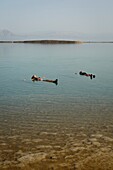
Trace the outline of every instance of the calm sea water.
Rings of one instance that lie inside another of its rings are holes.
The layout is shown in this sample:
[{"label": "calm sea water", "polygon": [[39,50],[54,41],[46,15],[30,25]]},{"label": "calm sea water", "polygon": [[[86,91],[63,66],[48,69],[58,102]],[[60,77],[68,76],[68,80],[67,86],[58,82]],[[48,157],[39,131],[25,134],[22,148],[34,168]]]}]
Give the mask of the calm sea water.
[{"label": "calm sea water", "polygon": [[[32,130],[43,130],[51,130],[59,127],[72,126],[78,123],[78,125],[90,122],[100,122],[98,123],[107,122],[112,123],[113,117],[113,44],[91,44],[69,45],[55,45],[21,44],[0,44],[0,130],[0,134],[3,135],[11,134],[26,133],[31,132],[32,136]],[[45,79],[58,79],[58,85],[56,86],[55,84],[44,82],[32,82],[31,77],[34,73],[41,77],[45,77]],[[80,70],[95,74],[96,78],[91,80],[90,78],[82,76],[78,74]],[[40,129],[36,128],[40,127]]]}]

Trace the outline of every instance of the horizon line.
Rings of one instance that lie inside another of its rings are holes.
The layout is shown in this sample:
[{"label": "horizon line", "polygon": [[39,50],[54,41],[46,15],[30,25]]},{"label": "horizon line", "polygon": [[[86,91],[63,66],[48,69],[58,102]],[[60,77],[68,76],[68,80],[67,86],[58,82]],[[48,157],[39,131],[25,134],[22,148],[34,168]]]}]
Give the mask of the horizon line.
[{"label": "horizon line", "polygon": [[101,41],[97,41],[89,40],[91,41],[87,40],[89,41],[74,40],[62,40],[64,39],[60,40],[54,39],[48,39],[50,40],[47,39],[43,40],[45,39],[41,40],[0,40],[0,43],[28,43],[43,44],[74,44],[89,43],[113,43],[113,41],[109,40],[111,41],[105,41],[101,40],[103,41],[99,40]]}]

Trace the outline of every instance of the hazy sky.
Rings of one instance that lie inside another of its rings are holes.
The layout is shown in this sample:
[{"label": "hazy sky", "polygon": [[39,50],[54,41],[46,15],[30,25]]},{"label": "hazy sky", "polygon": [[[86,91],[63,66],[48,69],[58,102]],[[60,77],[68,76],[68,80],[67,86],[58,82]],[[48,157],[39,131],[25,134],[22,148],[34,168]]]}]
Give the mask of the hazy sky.
[{"label": "hazy sky", "polygon": [[113,35],[113,0],[0,0],[0,30],[3,29],[7,29],[15,33],[30,33],[40,31],[73,31],[78,33],[95,34],[109,34]]}]

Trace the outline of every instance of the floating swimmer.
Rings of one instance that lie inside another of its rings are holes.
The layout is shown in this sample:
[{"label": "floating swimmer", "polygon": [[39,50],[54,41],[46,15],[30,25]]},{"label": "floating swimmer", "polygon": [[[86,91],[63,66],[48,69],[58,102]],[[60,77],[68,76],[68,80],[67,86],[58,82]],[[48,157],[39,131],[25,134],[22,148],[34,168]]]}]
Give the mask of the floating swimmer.
[{"label": "floating swimmer", "polygon": [[83,71],[80,71],[79,74],[84,76],[89,77],[92,79],[93,78],[95,78],[95,75],[87,73]]},{"label": "floating swimmer", "polygon": [[58,79],[54,80],[44,79],[40,77],[36,76],[38,75],[34,75],[31,77],[32,81],[41,81],[54,83],[57,85],[58,83]]}]

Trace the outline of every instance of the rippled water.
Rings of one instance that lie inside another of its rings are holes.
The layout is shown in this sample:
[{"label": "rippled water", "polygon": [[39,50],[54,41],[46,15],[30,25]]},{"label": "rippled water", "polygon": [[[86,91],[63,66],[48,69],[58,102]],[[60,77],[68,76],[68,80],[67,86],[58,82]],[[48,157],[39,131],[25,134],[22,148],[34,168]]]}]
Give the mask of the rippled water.
[{"label": "rippled water", "polygon": [[[89,113],[95,115],[95,111],[98,117],[103,112],[107,113],[102,118],[106,119],[108,114],[112,113],[113,95],[113,56],[113,49],[111,44],[94,44],[72,45],[43,45],[21,44],[0,44],[0,75],[1,79],[0,84],[0,105],[1,127],[6,118],[8,122],[12,121],[11,124],[7,123],[7,131],[9,131],[9,126],[13,126],[13,122],[15,125],[18,121],[23,122],[23,127],[25,123],[26,124],[33,123],[32,121],[39,122],[43,121],[47,124],[51,122],[63,123],[65,119],[69,124],[70,120],[76,121],[76,117],[80,119],[86,114],[90,117]],[[43,82],[31,82],[31,75],[36,74],[47,79],[54,79],[58,78],[58,84],[57,86],[51,83]],[[95,74],[96,78],[91,80],[87,77],[80,76],[78,73],[81,70]],[[25,120],[22,119],[25,115]]]},{"label": "rippled water", "polygon": [[[64,145],[66,142],[66,134],[76,134],[82,131],[84,133],[88,135],[96,132],[100,132],[104,134],[108,134],[113,137],[112,135],[113,109],[113,44],[91,44],[69,45],[56,45],[22,44],[0,44],[0,131],[2,147],[2,157],[1,159],[5,157],[3,153],[5,149],[13,148],[15,150],[23,149],[25,151],[29,150],[27,146],[23,141],[27,139],[36,139],[40,136],[44,143],[44,136],[40,133],[53,133],[57,134],[58,140],[56,143],[60,143],[60,145]],[[35,74],[46,79],[54,79],[58,78],[58,85],[45,82],[31,82],[31,75]],[[81,76],[78,74],[80,70],[95,74],[96,78],[92,80],[88,77]],[[46,136],[46,140],[48,139],[49,144],[51,140],[55,146],[54,137]],[[32,146],[32,142],[28,144],[31,151],[37,149]],[[14,142],[18,141],[21,145],[20,149]],[[104,126],[109,128],[105,130]]]}]

